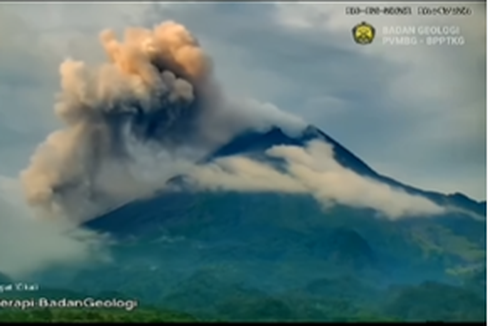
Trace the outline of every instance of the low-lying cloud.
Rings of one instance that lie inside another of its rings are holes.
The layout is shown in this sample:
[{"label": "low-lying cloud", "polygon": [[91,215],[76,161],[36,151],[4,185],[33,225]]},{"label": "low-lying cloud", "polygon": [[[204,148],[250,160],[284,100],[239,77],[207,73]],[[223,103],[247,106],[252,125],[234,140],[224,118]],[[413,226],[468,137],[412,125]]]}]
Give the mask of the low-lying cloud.
[{"label": "low-lying cloud", "polygon": [[74,265],[91,261],[104,260],[110,258],[104,250],[108,238],[93,231],[84,229],[66,219],[47,220],[41,220],[34,218],[32,210],[27,206],[23,200],[19,182],[5,177],[0,177],[0,272],[15,277],[27,276],[34,271],[57,264],[65,264]]},{"label": "low-lying cloud", "polygon": [[270,158],[282,159],[286,164],[286,171],[281,172],[269,164],[260,162],[244,157],[232,157],[219,160],[213,165],[196,169],[194,176],[201,187],[211,189],[227,189],[243,191],[268,191],[311,194],[327,208],[334,204],[341,204],[356,207],[376,210],[386,217],[392,219],[414,216],[436,215],[444,212],[444,208],[421,196],[415,196],[389,186],[378,181],[360,175],[340,165],[334,158],[334,153],[331,145],[321,141],[312,141],[306,147],[290,146],[276,146],[269,149],[266,153]]}]

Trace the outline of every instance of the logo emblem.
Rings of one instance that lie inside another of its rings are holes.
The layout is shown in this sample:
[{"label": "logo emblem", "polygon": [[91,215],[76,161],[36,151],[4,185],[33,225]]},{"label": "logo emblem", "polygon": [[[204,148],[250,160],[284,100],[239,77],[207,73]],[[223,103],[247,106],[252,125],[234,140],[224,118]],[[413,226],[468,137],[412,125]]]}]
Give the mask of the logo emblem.
[{"label": "logo emblem", "polygon": [[354,40],[357,44],[366,45],[372,43],[374,39],[375,35],[375,28],[371,25],[365,22],[361,22],[361,23],[355,26],[352,30],[352,32]]}]

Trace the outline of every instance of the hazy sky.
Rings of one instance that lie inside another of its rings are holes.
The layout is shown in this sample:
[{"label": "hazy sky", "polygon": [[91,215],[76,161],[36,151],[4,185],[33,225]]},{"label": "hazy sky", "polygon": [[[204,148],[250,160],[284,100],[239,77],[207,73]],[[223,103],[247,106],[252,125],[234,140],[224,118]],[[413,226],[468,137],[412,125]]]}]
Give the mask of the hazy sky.
[{"label": "hazy sky", "polygon": [[[52,112],[55,95],[59,87],[58,64],[67,57],[96,62],[105,59],[98,43],[98,32],[106,27],[121,31],[126,26],[148,26],[170,19],[186,25],[197,37],[214,60],[217,77],[227,92],[272,103],[316,125],[360,157],[379,172],[418,187],[445,192],[462,192],[480,201],[486,197],[485,8],[483,3],[473,5],[473,15],[469,17],[436,18],[422,17],[349,17],[344,14],[345,5],[325,4],[262,3],[246,4],[196,4],[152,5],[139,3],[29,4],[0,4],[0,175],[11,179],[27,166],[32,151],[58,124]],[[463,46],[384,46],[380,44],[382,26],[395,25],[458,25],[467,43]],[[351,28],[364,19],[378,28],[378,42],[368,46],[358,46],[352,41]]]}]

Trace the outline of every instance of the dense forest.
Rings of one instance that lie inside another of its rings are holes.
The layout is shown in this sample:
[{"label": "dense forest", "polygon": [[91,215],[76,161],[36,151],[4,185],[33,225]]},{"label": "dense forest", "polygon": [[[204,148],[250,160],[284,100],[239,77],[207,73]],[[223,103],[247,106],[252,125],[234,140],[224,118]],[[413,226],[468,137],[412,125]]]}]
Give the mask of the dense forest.
[{"label": "dense forest", "polygon": [[[224,284],[207,273],[202,273],[181,284],[181,289],[164,297],[156,304],[149,304],[142,302],[134,310],[93,308],[22,309],[6,308],[0,309],[0,322],[63,322],[67,321],[90,322],[138,322],[257,321],[322,321],[341,322],[376,321],[486,321],[486,304],[484,294],[473,289],[481,290],[481,283],[477,285],[478,279],[469,280],[465,286],[455,286],[434,282],[426,282],[416,285],[391,286],[383,290],[362,286],[358,280],[348,278],[318,280],[300,289],[273,295],[235,284]],[[80,299],[88,296],[68,291],[43,289],[36,292],[3,292],[1,300],[41,298],[59,299],[63,298]],[[119,293],[101,293],[97,298],[128,298]]]}]

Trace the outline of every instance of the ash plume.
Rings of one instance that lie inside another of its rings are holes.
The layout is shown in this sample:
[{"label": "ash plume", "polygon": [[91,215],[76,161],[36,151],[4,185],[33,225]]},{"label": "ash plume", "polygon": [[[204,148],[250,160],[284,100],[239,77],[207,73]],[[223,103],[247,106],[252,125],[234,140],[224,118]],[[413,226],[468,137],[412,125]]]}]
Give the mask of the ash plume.
[{"label": "ash plume", "polygon": [[[121,173],[118,177],[123,179],[128,168],[124,166],[136,158],[131,155],[130,144],[144,145],[159,150],[173,151],[186,146],[206,147],[217,141],[210,133],[206,133],[201,122],[220,110],[220,93],[212,80],[212,63],[200,47],[198,42],[183,26],[173,22],[165,22],[151,30],[139,28],[128,28],[125,32],[123,41],[118,41],[114,33],[108,30],[101,33],[100,39],[109,61],[97,67],[89,67],[82,61],[66,60],[60,67],[61,91],[54,111],[65,127],[50,135],[36,151],[27,170],[22,172],[21,177],[28,201],[32,206],[39,207],[46,213],[54,214],[64,213],[62,208],[79,206],[90,211],[89,206],[99,207],[100,202],[111,198],[96,187],[97,179],[103,171],[117,166]],[[106,206],[118,204],[105,201]]]}]

